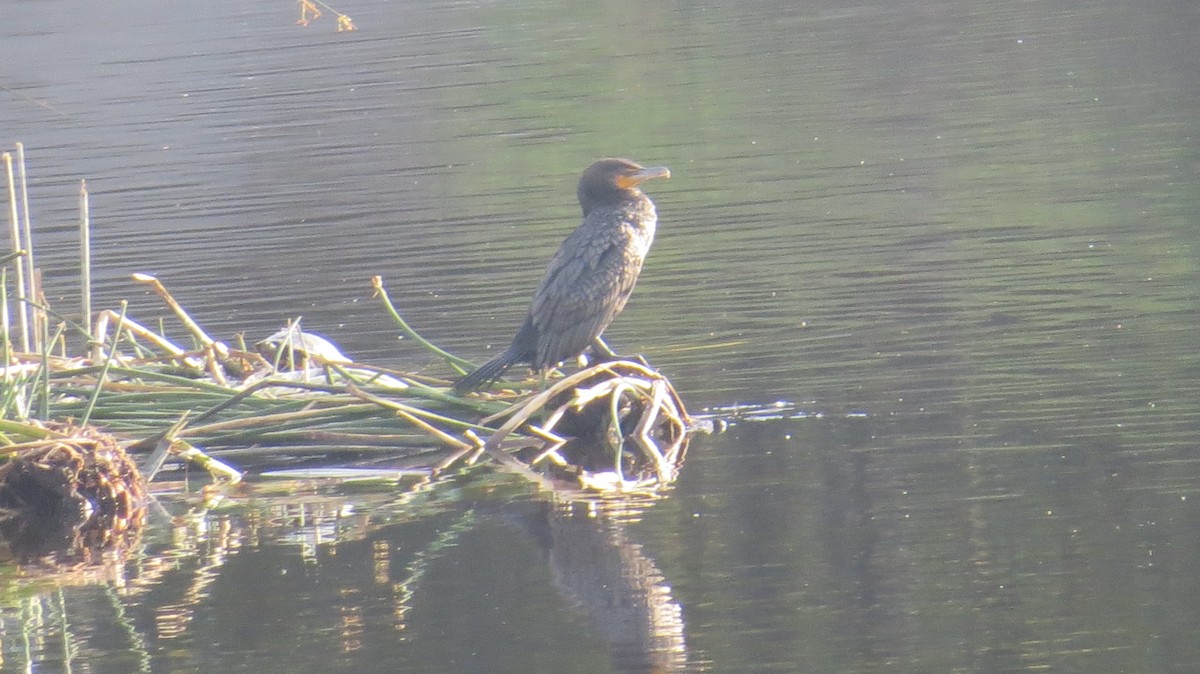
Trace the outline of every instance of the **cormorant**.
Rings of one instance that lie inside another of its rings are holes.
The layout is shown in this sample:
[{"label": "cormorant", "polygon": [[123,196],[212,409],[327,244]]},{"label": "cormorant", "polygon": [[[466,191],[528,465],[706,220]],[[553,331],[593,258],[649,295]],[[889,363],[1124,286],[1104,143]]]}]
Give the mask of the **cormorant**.
[{"label": "cormorant", "polygon": [[644,167],[625,159],[610,158],[596,161],[583,172],[576,191],[582,211],[582,223],[561,243],[536,291],[523,324],[506,350],[453,385],[457,395],[479,389],[493,382],[515,363],[528,363],[539,373],[577,356],[594,344],[609,356],[613,354],[599,338],[624,307],[634,287],[654,237],[657,218],[654,204],[637,186],[647,179],[671,177],[667,167]]}]

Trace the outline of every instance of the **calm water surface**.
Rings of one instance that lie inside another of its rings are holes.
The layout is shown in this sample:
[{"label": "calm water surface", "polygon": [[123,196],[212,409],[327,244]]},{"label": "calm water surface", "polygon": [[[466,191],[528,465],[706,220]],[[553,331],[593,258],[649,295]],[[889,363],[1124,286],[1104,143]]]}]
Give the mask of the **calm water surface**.
[{"label": "calm water surface", "polygon": [[427,492],[299,484],[290,499],[265,494],[207,512],[166,497],[141,553],[116,575],[8,581],[0,614],[0,671],[353,671],[1194,672],[1200,669],[1200,226],[1200,5],[1186,0],[1071,2],[602,2],[341,0],[359,31],[337,34],[330,14],[300,28],[294,2],[9,0],[0,10],[0,143],[26,143],[40,261],[52,301],[66,312],[76,302],[75,201],[80,177],[91,187],[99,306],[130,298],[133,316],[149,323],[164,312],[128,275],[158,274],[213,335],[263,337],[294,316],[361,360],[440,372],[424,353],[405,343],[370,294],[369,277],[380,273],[409,320],[441,346],[480,360],[510,339],[546,260],[576,220],[576,175],[595,157],[617,154],[672,167],[673,180],[650,186],[661,213],[659,236],[632,304],[607,334],[620,351],[643,353],[672,377],[692,407],[734,418],[729,433],[696,440],[678,488],[655,505],[599,515],[548,504],[501,477],[458,478]]}]

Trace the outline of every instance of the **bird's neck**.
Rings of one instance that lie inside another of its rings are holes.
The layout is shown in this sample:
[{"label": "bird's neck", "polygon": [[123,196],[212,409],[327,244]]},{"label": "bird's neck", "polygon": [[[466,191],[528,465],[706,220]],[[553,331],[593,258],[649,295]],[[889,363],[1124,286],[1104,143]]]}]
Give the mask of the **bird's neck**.
[{"label": "bird's neck", "polygon": [[654,208],[648,197],[640,190],[636,188],[628,188],[601,199],[593,198],[581,201],[581,207],[584,218],[594,210],[605,208],[630,212],[637,212],[647,207],[653,216]]}]

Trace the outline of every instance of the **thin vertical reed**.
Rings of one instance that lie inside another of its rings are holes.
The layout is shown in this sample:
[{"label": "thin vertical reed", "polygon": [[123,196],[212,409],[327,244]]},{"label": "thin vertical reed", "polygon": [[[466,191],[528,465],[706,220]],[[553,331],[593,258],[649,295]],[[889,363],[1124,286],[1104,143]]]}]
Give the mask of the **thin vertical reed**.
[{"label": "thin vertical reed", "polygon": [[37,418],[43,420],[50,420],[50,381],[51,373],[50,352],[57,341],[63,338],[63,334],[66,328],[66,324],[60,324],[52,339],[44,334],[41,339],[41,366],[38,372],[36,391],[37,409]]},{"label": "thin vertical reed", "polygon": [[23,143],[15,143],[17,177],[19,182],[20,204],[23,238],[21,246],[25,251],[25,276],[28,286],[28,296],[32,313],[32,331],[33,350],[41,352],[42,343],[45,339],[48,318],[45,313],[42,298],[41,286],[34,258],[34,246],[31,230],[26,167]]},{"label": "thin vertical reed", "polygon": [[[16,253],[22,252],[17,202],[11,153],[5,151],[2,156],[5,167],[7,189],[9,200],[9,212],[11,229],[12,251]],[[16,273],[16,285],[18,316],[20,326],[21,348],[23,352],[29,352],[29,324],[28,311],[26,303],[27,296],[24,274],[24,265],[20,261],[15,265]]]},{"label": "thin vertical reed", "polygon": [[[9,379],[9,368],[12,363],[12,351],[10,339],[10,320],[7,290],[7,267],[0,267],[0,330],[2,330],[3,350],[3,381],[7,383]],[[0,417],[4,416],[0,408]]]},{"label": "thin vertical reed", "polygon": [[80,221],[80,241],[81,251],[80,255],[81,307],[82,324],[89,342],[92,338],[91,256],[90,233],[90,214],[89,195],[86,184],[86,180],[81,180],[79,199]]},{"label": "thin vertical reed", "polygon": [[89,421],[106,380],[107,376],[121,339],[128,305],[128,301],[122,300],[120,313],[113,336],[113,341],[97,379],[96,385],[94,389],[79,423],[80,426],[86,426]]}]

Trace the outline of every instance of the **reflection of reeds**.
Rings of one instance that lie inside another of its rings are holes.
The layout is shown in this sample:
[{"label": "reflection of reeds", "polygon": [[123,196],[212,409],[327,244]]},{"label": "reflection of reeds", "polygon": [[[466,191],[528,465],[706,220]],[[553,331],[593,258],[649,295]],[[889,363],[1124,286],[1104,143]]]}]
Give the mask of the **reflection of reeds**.
[{"label": "reflection of reeds", "polygon": [[[15,602],[15,619],[5,619],[3,637],[0,644],[6,650],[5,664],[14,671],[37,672],[46,664],[39,656],[43,653],[52,654],[52,646],[58,641],[58,659],[55,663],[60,671],[88,671],[92,659],[80,653],[88,651],[87,644],[93,631],[87,627],[79,628],[72,624],[71,609],[83,602],[68,602],[66,594],[60,585],[57,589],[35,596],[22,597]],[[129,631],[133,628],[116,596],[109,590],[106,598],[111,606],[111,622],[131,637],[127,652],[140,664],[128,672],[150,672],[150,656],[140,635]],[[96,604],[81,606],[79,612],[85,618],[78,618],[81,623],[95,612]]]}]

